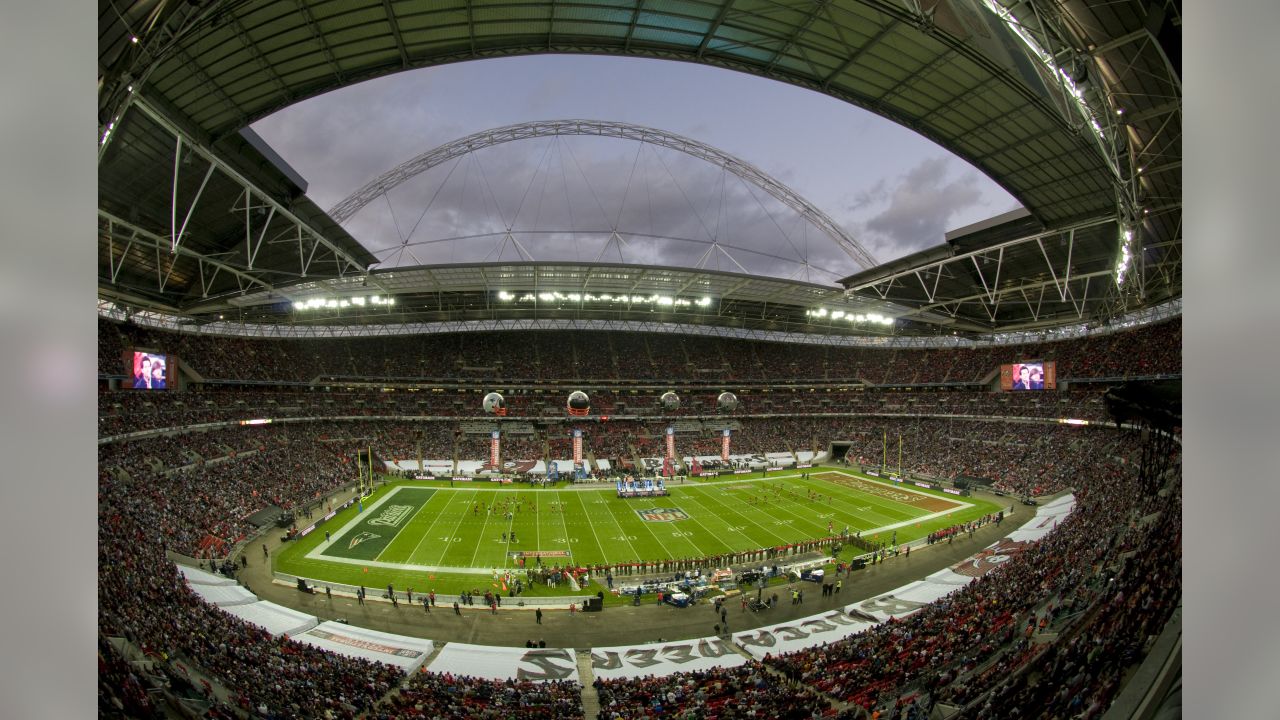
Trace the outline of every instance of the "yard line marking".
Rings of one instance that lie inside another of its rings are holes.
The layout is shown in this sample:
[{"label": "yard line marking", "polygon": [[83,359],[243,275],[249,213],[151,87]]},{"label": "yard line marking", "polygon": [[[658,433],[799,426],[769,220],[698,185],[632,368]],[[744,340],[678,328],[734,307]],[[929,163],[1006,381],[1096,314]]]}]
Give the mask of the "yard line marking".
[{"label": "yard line marking", "polygon": [[636,562],[641,559],[641,555],[636,549],[634,545],[629,539],[630,535],[620,522],[615,514],[611,511],[612,505],[607,499],[605,503],[608,515],[620,532],[620,537],[624,538],[630,547]]},{"label": "yard line marking", "polygon": [[601,554],[602,564],[609,564],[608,559],[593,523],[590,518],[584,501],[578,496],[578,500],[582,508],[582,516],[591,528],[591,530]]},{"label": "yard line marking", "polygon": [[[397,529],[395,534],[379,552],[373,559],[380,560],[383,554],[389,549],[396,539],[398,539],[402,531],[406,531],[411,527],[418,516],[422,513],[435,497],[434,492],[418,509],[414,514],[405,524],[403,528]],[[412,552],[408,557],[412,559]],[[449,502],[446,501],[446,508]]]},{"label": "yard line marking", "polygon": [[[735,515],[756,526],[775,538],[782,540],[785,545],[789,541],[767,527],[755,521],[754,519],[716,501],[716,504],[727,509]],[[693,500],[701,506],[710,510],[714,513],[715,511],[708,507],[708,505],[699,500]],[[753,544],[759,544],[758,540],[745,535]]]},{"label": "yard line marking", "polygon": [[[430,532],[445,514],[449,507],[456,500],[462,498],[461,490],[458,495],[450,501],[423,534],[423,535],[415,546],[413,551],[408,556],[411,561],[415,556],[419,547],[430,537]],[[444,550],[448,550],[448,543],[442,543]],[[443,550],[439,558],[443,561],[444,555]],[[457,526],[455,525],[454,531],[456,532]],[[479,491],[467,491],[474,493]],[[465,513],[460,514],[465,516]]]},{"label": "yard line marking", "polygon": [[469,564],[475,567],[475,561],[479,550],[484,541],[485,533],[489,519],[493,512],[493,507],[491,502],[487,507],[479,537],[475,543],[475,549]]},{"label": "yard line marking", "polygon": [[[694,502],[713,515],[718,515],[717,511],[711,508],[700,500],[693,497],[692,489],[681,494],[688,496],[684,499]],[[729,530],[740,535],[753,545],[758,544],[758,540],[746,534],[740,530],[736,529],[738,526],[732,525],[728,525]],[[736,552],[731,549],[730,552]],[[738,514],[735,510],[733,513]]]},{"label": "yard line marking", "polygon": [[[645,529],[662,548],[667,555],[667,559],[674,559],[675,557],[657,535],[649,526],[657,524],[643,521],[640,523]],[[653,560],[655,558],[644,558],[642,555],[637,558],[637,561]],[[616,514],[613,513],[614,504],[609,504],[610,513],[615,515],[616,522]],[[634,509],[627,508],[634,514]],[[625,530],[622,534],[626,535]],[[621,523],[618,524],[621,528]]]}]

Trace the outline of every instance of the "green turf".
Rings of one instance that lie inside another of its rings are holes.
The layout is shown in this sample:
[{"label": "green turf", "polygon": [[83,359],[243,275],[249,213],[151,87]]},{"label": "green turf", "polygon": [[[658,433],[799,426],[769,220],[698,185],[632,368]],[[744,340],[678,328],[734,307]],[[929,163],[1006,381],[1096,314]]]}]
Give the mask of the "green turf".
[{"label": "green turf", "polygon": [[[452,594],[464,589],[485,589],[491,585],[493,569],[519,571],[514,553],[533,551],[564,551],[569,557],[544,558],[543,563],[589,565],[700,557],[765,548],[826,537],[848,528],[870,539],[890,540],[892,531],[878,529],[897,524],[897,542],[905,542],[937,529],[996,511],[997,507],[987,502],[914,488],[928,495],[972,505],[929,520],[922,519],[928,512],[909,504],[798,473],[773,471],[764,480],[753,474],[671,484],[669,497],[618,499],[613,488],[595,490],[537,489],[486,484],[390,482],[365,501],[363,513],[352,507],[273,557],[276,570],[320,580],[385,588],[385,584]],[[838,469],[814,468],[808,473],[839,472],[887,491],[901,491],[901,486]],[[656,510],[658,517],[684,517],[662,521],[646,521],[639,511]],[[537,588],[532,594],[576,594],[564,589]],[[459,572],[463,567],[484,569],[480,574]],[[324,530],[331,532],[332,540],[325,546]]]}]

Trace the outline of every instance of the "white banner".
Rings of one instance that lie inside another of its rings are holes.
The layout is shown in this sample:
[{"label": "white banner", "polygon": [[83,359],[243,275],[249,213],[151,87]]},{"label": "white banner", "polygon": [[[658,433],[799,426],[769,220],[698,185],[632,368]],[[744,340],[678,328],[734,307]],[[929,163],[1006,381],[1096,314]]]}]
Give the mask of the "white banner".
[{"label": "white banner", "polygon": [[342,655],[390,664],[399,667],[407,674],[415,671],[423,664],[435,647],[431,640],[391,634],[331,621],[327,621],[293,639]]},{"label": "white banner", "polygon": [[777,655],[833,642],[853,635],[873,627],[877,623],[852,617],[841,611],[831,611],[826,613],[781,624],[733,634],[734,641],[754,658],[759,659],[768,654]]},{"label": "white banner", "polygon": [[221,609],[246,621],[259,626],[276,636],[285,635],[292,637],[302,633],[316,626],[319,622],[316,617],[266,601],[261,601],[252,604],[229,606]]},{"label": "white banner", "polygon": [[627,646],[596,648],[591,650],[593,675],[607,679],[639,677],[649,675],[664,676],[679,672],[702,670],[718,667],[734,667],[745,663],[746,659],[721,638],[707,637],[698,639],[641,646]]},{"label": "white banner", "polygon": [[1016,541],[1037,541],[1053,531],[1075,508],[1075,500],[1074,495],[1067,495],[1043,506],[1038,507],[1035,518],[1008,535],[1008,539]]},{"label": "white banner", "polygon": [[187,566],[177,564],[176,566],[180,574],[182,574],[188,583],[192,585],[237,585],[236,580]]},{"label": "white banner", "polygon": [[224,585],[192,584],[188,583],[190,588],[207,602],[218,607],[227,607],[237,605],[242,605],[257,602],[258,598],[253,593],[238,585]]},{"label": "white banner", "polygon": [[573,650],[556,648],[532,649],[478,645],[451,642],[446,644],[428,668],[433,672],[463,675],[496,680],[516,679],[534,681],[567,680],[580,681],[576,657]]}]

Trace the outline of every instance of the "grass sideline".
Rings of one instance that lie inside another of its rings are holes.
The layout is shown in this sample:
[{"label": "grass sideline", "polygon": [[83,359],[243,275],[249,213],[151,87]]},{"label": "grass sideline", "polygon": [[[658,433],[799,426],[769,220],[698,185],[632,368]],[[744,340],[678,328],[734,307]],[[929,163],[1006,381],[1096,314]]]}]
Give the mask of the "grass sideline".
[{"label": "grass sideline", "polygon": [[[801,470],[726,476],[671,484],[668,497],[619,499],[612,488],[570,489],[566,482],[541,490],[521,486],[390,479],[364,502],[363,514],[354,505],[272,556],[274,570],[317,580],[366,586],[379,595],[389,582],[399,590],[412,587],[416,595],[434,589],[440,602],[466,589],[482,592],[492,586],[491,570],[511,570],[514,576],[522,575],[509,552],[537,550],[567,550],[571,558],[544,558],[545,563],[605,564],[715,555],[821,538],[841,531],[844,526],[875,540],[876,529],[895,524],[899,544],[921,537],[934,530],[997,512],[1000,506],[972,497],[966,498],[894,483],[841,468],[823,467],[806,470],[810,478],[800,478]],[[907,489],[912,495],[970,504],[930,519],[927,510],[886,497]],[[600,589],[594,586],[576,594],[567,588],[536,586],[526,589],[524,596],[585,595]],[[647,521],[636,510],[674,509],[688,519]],[[852,487],[813,476],[834,472],[848,478]],[[840,558],[848,560],[861,552],[847,545]],[[452,568],[476,568],[482,573],[454,572]],[[889,541],[893,531],[881,531],[879,540]],[[607,604],[626,602],[606,594]]]}]

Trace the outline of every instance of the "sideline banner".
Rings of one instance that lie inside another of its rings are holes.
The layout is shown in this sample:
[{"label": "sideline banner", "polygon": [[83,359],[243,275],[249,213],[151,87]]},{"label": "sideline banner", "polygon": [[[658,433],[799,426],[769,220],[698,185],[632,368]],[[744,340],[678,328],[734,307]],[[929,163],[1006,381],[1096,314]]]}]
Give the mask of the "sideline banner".
[{"label": "sideline banner", "polygon": [[466,644],[450,642],[446,644],[428,668],[431,672],[464,675],[493,680],[506,680],[510,679],[536,681],[563,680],[581,681],[574,650],[556,648],[532,649]]},{"label": "sideline banner", "polygon": [[263,628],[275,636],[287,635],[291,637],[302,633],[318,625],[318,618],[301,612],[266,601],[260,601],[250,604],[223,607],[222,610],[243,620]]},{"label": "sideline banner", "polygon": [[652,675],[663,676],[675,673],[722,667],[733,667],[744,664],[747,660],[720,637],[706,637],[697,639],[640,646],[627,646],[596,648],[591,650],[593,675],[607,679],[630,678]]},{"label": "sideline banner", "polygon": [[830,643],[857,634],[872,627],[877,623],[850,616],[844,612],[837,610],[781,624],[733,634],[733,640],[755,659],[761,659],[767,654],[776,655]]},{"label": "sideline banner", "polygon": [[327,621],[292,639],[341,655],[386,663],[399,667],[407,674],[415,671],[423,664],[435,647],[431,640],[391,634],[331,621]]}]

